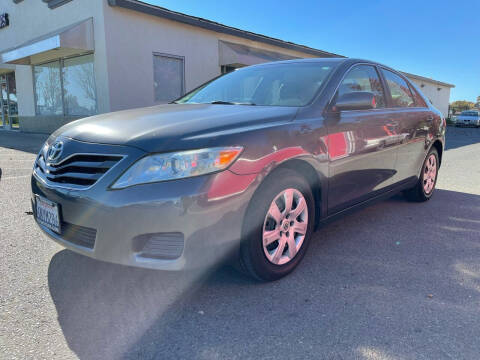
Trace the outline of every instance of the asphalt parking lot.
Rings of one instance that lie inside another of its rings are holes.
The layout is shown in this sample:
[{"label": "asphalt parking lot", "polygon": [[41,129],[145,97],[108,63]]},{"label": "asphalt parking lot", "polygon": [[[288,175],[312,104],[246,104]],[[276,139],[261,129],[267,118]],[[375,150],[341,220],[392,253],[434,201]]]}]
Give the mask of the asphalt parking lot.
[{"label": "asphalt parking lot", "polygon": [[66,250],[46,238],[36,227],[30,212],[29,176],[35,155],[45,136],[0,132],[0,358],[89,359],[264,359],[478,359],[480,352],[480,146],[480,129],[448,128],[447,146],[434,199],[426,203],[412,204],[397,196],[342,218],[320,229],[300,268],[286,278],[269,284],[256,283],[226,267],[208,274],[182,275],[131,268],[95,261]]}]

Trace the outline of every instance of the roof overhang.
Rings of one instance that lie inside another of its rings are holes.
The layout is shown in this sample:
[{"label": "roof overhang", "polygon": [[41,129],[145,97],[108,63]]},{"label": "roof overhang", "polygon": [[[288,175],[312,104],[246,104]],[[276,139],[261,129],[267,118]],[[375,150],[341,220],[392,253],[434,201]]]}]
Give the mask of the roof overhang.
[{"label": "roof overhang", "polygon": [[417,75],[405,72],[402,72],[406,77],[420,81],[429,83],[444,87],[453,88],[455,87],[455,85],[447,83]]},{"label": "roof overhang", "polygon": [[5,51],[0,54],[0,63],[29,65],[56,59],[63,57],[94,51],[93,21],[91,18],[58,30],[35,39],[16,47]]},{"label": "roof overhang", "polygon": [[283,54],[250,47],[245,45],[232,43],[220,40],[219,43],[219,65],[229,65],[237,67],[253,65],[266,62],[294,59],[295,57]]},{"label": "roof overhang", "polygon": [[15,65],[5,64],[0,63],[0,75],[7,73],[14,72],[15,70]]}]

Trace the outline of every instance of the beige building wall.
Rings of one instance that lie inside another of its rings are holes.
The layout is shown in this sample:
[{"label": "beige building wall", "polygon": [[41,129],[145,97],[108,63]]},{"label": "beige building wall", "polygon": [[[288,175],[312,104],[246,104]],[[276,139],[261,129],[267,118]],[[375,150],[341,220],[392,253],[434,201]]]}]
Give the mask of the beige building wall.
[{"label": "beige building wall", "polygon": [[154,52],[185,57],[185,89],[188,91],[220,74],[221,70],[219,63],[219,40],[224,40],[229,42],[247,45],[251,47],[289,55],[293,57],[313,57],[312,55],[220,33],[150,15],[116,7],[110,7],[105,10],[105,32],[107,48],[107,57],[109,72],[109,82],[111,105],[112,111],[130,108],[149,106],[157,104],[154,100],[154,91],[153,56]]}]

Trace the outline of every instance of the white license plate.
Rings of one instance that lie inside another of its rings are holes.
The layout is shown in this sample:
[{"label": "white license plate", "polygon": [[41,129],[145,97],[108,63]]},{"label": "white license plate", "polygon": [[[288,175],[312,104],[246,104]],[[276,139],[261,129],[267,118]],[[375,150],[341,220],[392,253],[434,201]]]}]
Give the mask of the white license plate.
[{"label": "white license plate", "polygon": [[36,218],[37,222],[54,231],[60,234],[61,230],[60,223],[59,208],[57,204],[49,200],[39,196],[36,196],[35,199],[36,199],[35,203],[36,209],[35,208]]}]

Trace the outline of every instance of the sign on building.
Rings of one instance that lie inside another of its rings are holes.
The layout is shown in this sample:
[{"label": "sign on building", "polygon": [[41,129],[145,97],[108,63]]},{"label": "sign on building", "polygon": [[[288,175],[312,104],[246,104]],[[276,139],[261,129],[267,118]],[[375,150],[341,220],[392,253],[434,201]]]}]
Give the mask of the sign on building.
[{"label": "sign on building", "polygon": [[5,27],[9,26],[9,18],[8,13],[2,13],[4,14],[0,14],[0,29]]}]

